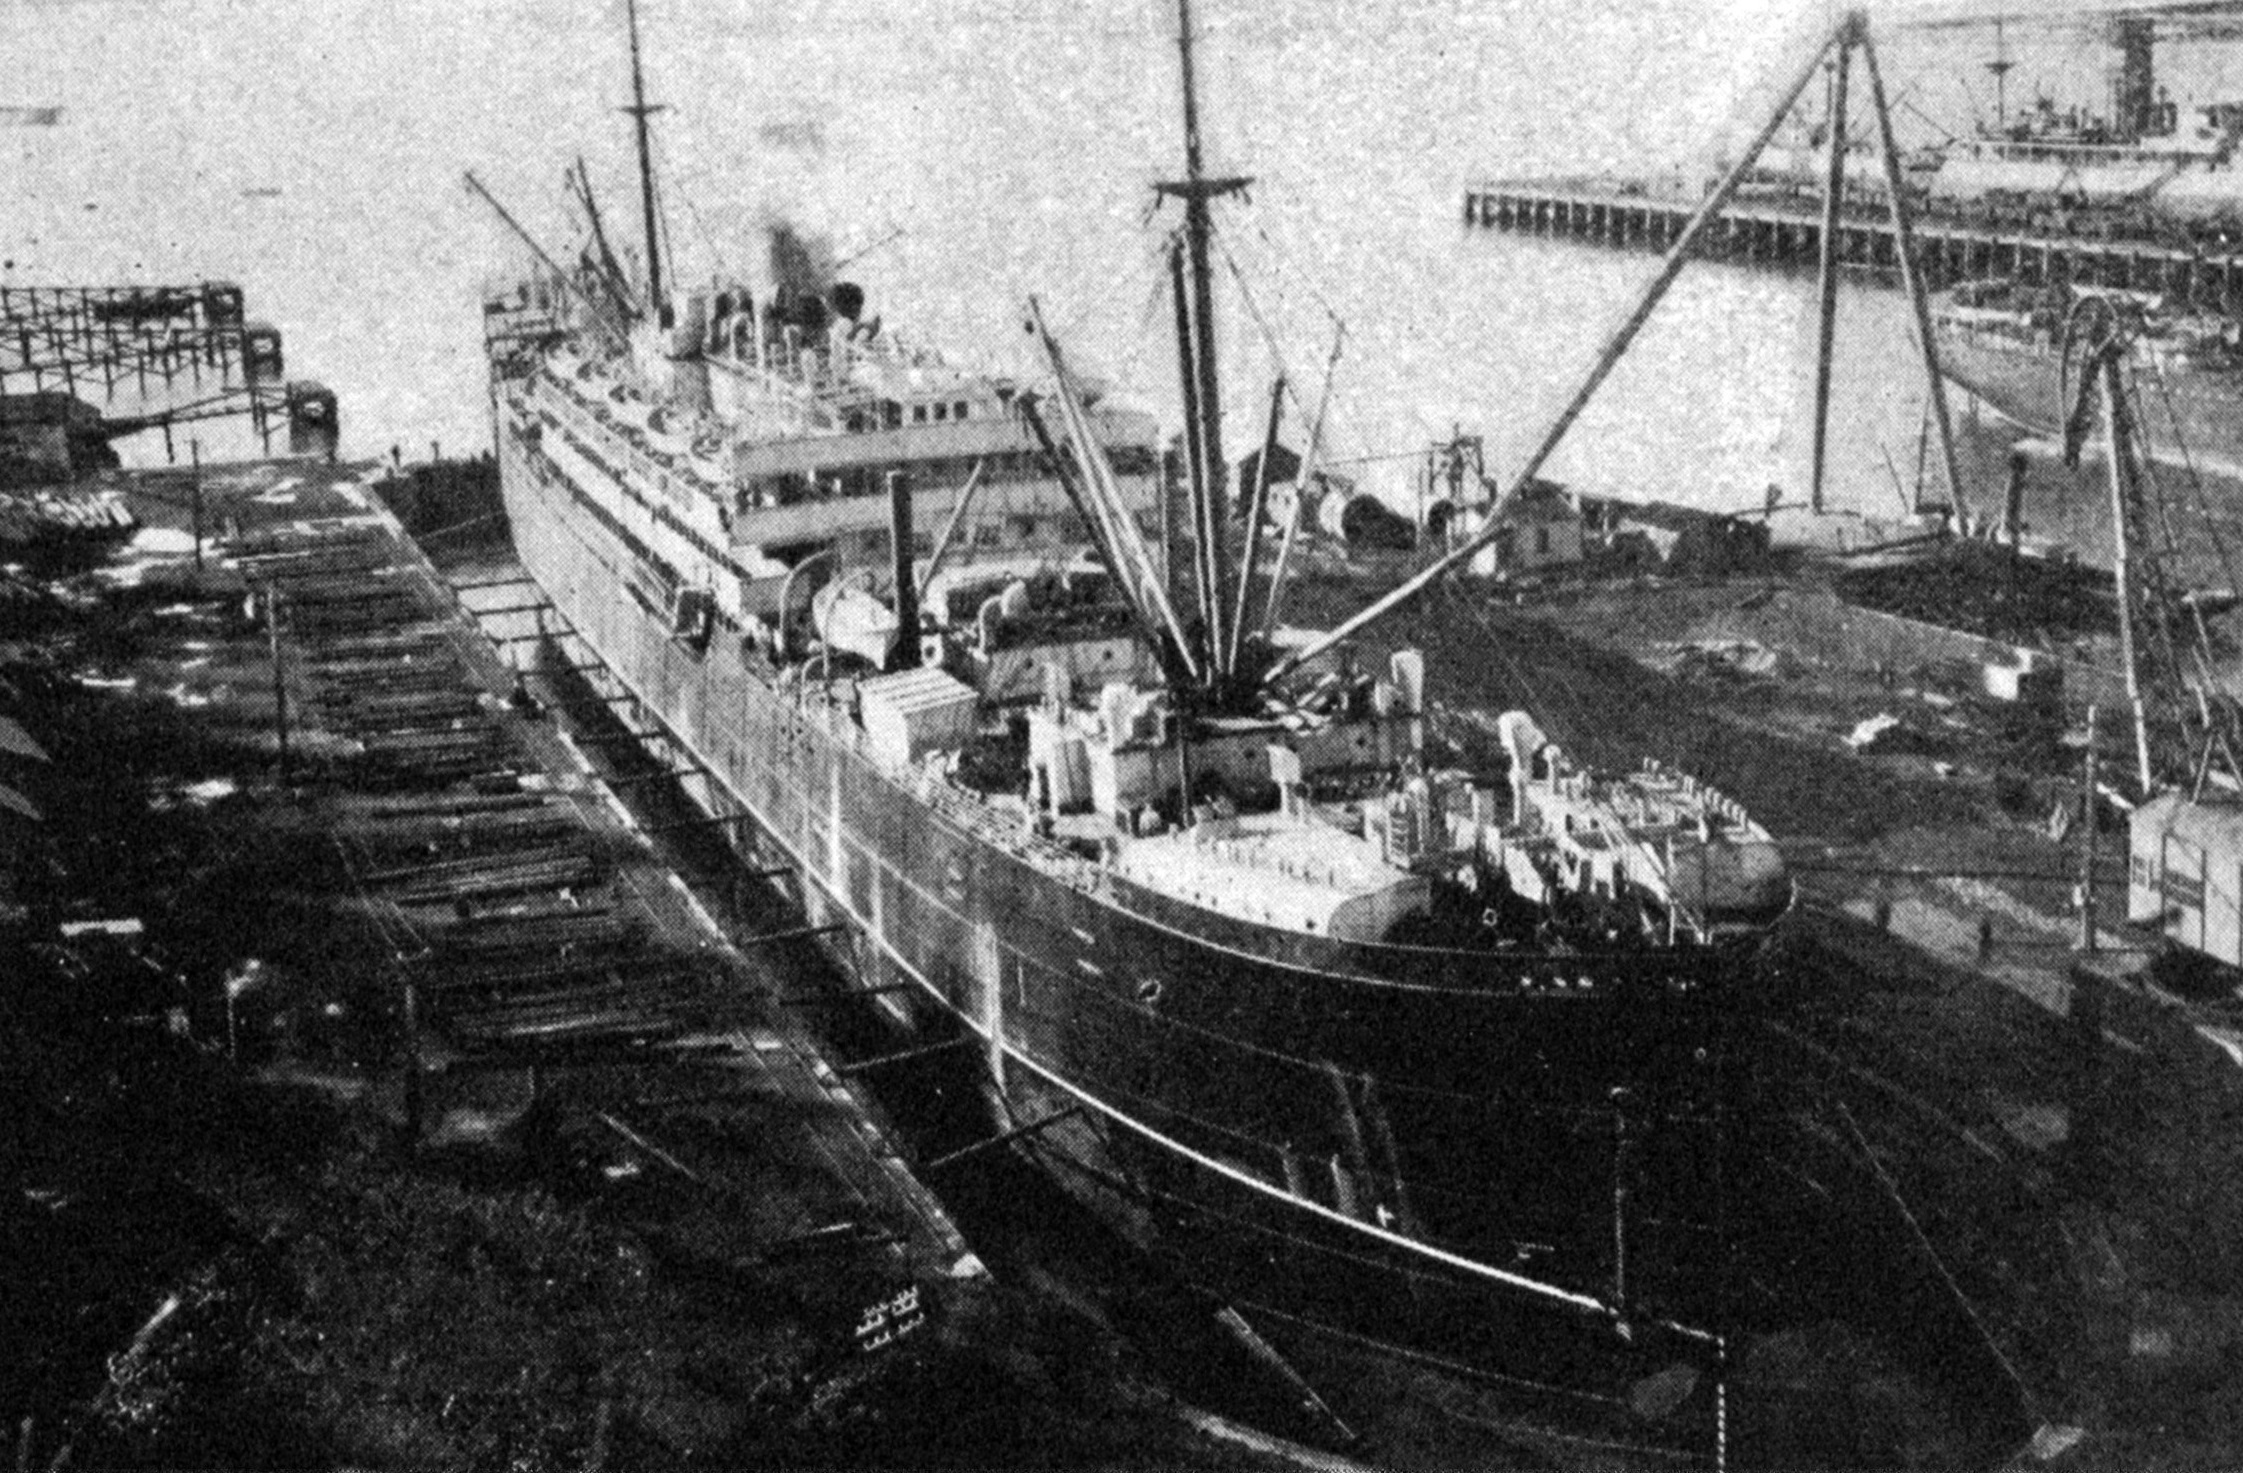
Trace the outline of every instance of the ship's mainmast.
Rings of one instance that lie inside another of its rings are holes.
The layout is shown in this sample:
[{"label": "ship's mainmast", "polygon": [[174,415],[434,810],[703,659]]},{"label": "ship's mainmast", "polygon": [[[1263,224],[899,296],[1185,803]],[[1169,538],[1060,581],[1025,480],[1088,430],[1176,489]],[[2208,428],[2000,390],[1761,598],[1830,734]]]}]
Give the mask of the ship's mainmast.
[{"label": "ship's mainmast", "polygon": [[632,78],[633,104],[623,110],[634,117],[642,202],[649,312],[660,326],[668,326],[672,318],[663,291],[651,156],[649,121],[651,114],[664,110],[663,105],[648,105],[645,96],[636,0],[627,0]]}]

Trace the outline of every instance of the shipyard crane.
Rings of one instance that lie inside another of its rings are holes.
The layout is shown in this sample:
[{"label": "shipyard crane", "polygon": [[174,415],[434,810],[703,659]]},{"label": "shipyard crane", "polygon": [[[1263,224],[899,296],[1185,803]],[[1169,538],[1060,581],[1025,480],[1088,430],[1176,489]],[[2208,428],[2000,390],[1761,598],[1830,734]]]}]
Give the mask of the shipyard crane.
[{"label": "shipyard crane", "polygon": [[[2129,708],[2135,799],[2129,806],[2129,918],[2158,928],[2169,945],[2163,959],[2192,970],[2208,962],[2227,969],[2225,987],[2243,961],[2243,888],[2236,883],[2238,854],[2243,854],[2243,713],[2215,667],[2202,603],[2176,595],[2157,538],[2168,522],[2154,489],[2143,489],[2154,473],[2142,445],[2123,320],[2098,298],[2076,303],[2065,328],[2067,364],[2078,361],[2077,383],[2066,383],[2063,452],[2067,464],[2076,464],[2100,413],[2113,525],[2120,643]],[[2096,790],[2092,707],[2085,799],[2092,806]],[[2082,936],[2093,949],[2092,892],[2085,883]],[[2092,866],[2092,818],[2083,863]],[[2213,791],[2214,776],[2224,778],[2225,791]]]},{"label": "shipyard crane", "polygon": [[[2191,749],[2195,788],[2200,791],[2213,755],[2222,753],[2233,770],[2243,738],[2234,701],[2220,689],[2201,602],[2180,596],[2162,552],[2159,535],[2168,520],[2157,496],[2143,484],[2154,475],[2143,449],[2128,347],[2128,325],[2104,298],[2087,297],[2074,304],[2065,325],[2063,459],[2075,467],[2100,415],[2110,501],[2120,645],[2130,711],[2136,785],[2145,798],[2158,790],[2161,743],[2152,737],[2152,704],[2158,706],[2156,725]],[[2173,625],[2178,618],[2187,620],[2186,638],[2177,637]],[[2154,661],[2155,679],[2145,678],[2145,667]]]},{"label": "shipyard crane", "polygon": [[1903,287],[1911,302],[1918,345],[1949,495],[1961,523],[1970,523],[1925,288],[1917,263],[1911,207],[1902,184],[1902,163],[1894,135],[1887,96],[1866,17],[1858,10],[1845,16],[1788,82],[1762,128],[1684,225],[1654,277],[1628,315],[1605,341],[1586,376],[1490,508],[1480,528],[1400,585],[1332,629],[1274,662],[1263,677],[1265,686],[1279,680],[1369,626],[1415,601],[1447,574],[1465,566],[1504,531],[1506,514],[1528,488],[1627,351],[1697,250],[1699,242],[1743,184],[1826,61],[1833,63],[1834,116],[1829,131],[1830,165],[1822,237],[1813,501],[1820,504],[1830,398],[1831,345],[1835,316],[1837,263],[1834,252],[1847,133],[1842,116],[1849,62],[1858,51],[1869,82]]}]

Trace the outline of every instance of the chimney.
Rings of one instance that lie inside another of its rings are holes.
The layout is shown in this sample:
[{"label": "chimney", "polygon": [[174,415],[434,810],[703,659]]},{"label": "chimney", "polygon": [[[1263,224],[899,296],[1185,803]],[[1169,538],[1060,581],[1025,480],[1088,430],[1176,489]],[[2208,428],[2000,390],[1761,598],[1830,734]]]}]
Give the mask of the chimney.
[{"label": "chimney", "polygon": [[920,663],[920,620],[914,564],[912,503],[908,475],[900,470],[886,473],[891,525],[893,604],[898,626],[897,642],[889,663],[896,670],[917,668]]}]

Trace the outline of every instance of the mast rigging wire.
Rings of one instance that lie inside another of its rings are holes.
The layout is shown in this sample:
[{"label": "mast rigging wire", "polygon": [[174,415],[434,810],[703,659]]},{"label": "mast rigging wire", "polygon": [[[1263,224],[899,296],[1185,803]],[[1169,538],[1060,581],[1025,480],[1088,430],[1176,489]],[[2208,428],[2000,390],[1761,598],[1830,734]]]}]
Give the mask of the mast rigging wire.
[{"label": "mast rigging wire", "polygon": [[[662,170],[672,181],[696,232],[700,237],[717,275],[728,279],[734,274],[724,252],[703,220],[692,192],[683,186],[683,173],[670,154],[667,143],[661,137],[654,137],[653,146]],[[670,244],[670,269],[675,279],[676,267],[671,232],[664,231],[665,244]]]}]

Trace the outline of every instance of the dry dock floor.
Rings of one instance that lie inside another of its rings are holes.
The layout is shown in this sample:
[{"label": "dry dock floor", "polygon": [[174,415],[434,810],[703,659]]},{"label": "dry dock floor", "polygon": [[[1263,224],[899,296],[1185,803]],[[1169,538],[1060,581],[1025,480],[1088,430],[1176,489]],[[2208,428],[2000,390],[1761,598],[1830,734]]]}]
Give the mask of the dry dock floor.
[{"label": "dry dock floor", "polygon": [[[2077,954],[2080,835],[2052,827],[2054,810],[2077,796],[2077,751],[2014,741],[2001,716],[1935,668],[1870,671],[1814,657],[1825,641],[1788,639],[1780,620],[1751,621],[1779,580],[1739,581],[1592,585],[1513,598],[1454,584],[1381,638],[1421,643],[1433,656],[1434,695],[1454,712],[1527,708],[1561,746],[1593,762],[1632,765],[1648,755],[1696,774],[1738,799],[1782,844],[1800,881],[1800,904],[1775,937],[1772,976],[1753,1005],[1760,1069],[1818,1071],[1826,1103],[1803,1122],[1870,1152],[2019,1377],[2040,1422],[2083,1432],[2048,1467],[2228,1467],[2243,1453],[2243,1012],[2232,997],[2177,996],[2146,973],[2152,938],[2124,926],[2124,825],[2098,834],[2099,955]],[[1310,580],[1289,616],[1324,623],[1392,571],[1359,567]],[[1884,754],[1857,752],[1844,739],[1879,714],[1895,714],[1916,738]]]},{"label": "dry dock floor", "polygon": [[1090,1330],[993,1283],[908,1166],[891,1125],[779,1000],[791,979],[728,938],[615,796],[598,762],[517,682],[512,666],[380,503],[372,468],[280,461],[117,477],[110,485],[140,521],[132,539],[10,572],[1,637],[13,713],[51,758],[21,780],[44,818],[16,847],[10,960],[22,994],[3,1035],[5,1226],[21,1249],[0,1288],[0,1331],[32,1353],[0,1380],[21,1465],[498,1467],[983,1465],[1108,1467],[1266,1466],[1266,1459],[1195,1432],[1126,1374],[1053,1369],[1119,1354]]}]

